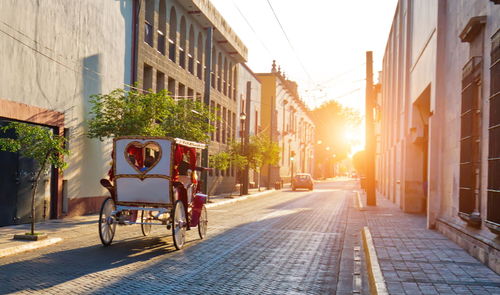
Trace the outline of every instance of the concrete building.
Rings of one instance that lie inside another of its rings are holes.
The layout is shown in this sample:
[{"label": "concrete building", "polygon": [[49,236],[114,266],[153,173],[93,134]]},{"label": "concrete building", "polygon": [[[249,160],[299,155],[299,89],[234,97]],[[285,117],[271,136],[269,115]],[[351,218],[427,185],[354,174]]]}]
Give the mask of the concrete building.
[{"label": "concrete building", "polygon": [[[262,112],[261,111],[261,85],[260,81],[252,70],[245,64],[243,63],[238,65],[238,71],[237,78],[238,76],[237,98],[239,101],[239,114],[244,113],[246,116],[245,125],[242,129],[241,119],[238,124],[238,135],[241,141],[242,130],[248,128],[248,137],[257,135],[260,131],[261,127],[260,122]],[[256,187],[259,183],[259,171],[249,170],[249,187],[251,188]]]},{"label": "concrete building", "polygon": [[[69,168],[63,172],[53,169],[41,179],[36,200],[37,219],[58,218],[67,214],[81,214],[98,207],[105,193],[99,183],[99,175],[105,175],[109,167],[110,144],[88,139],[85,135],[90,95],[107,92],[131,83],[132,1],[110,1],[92,0],[72,1],[28,0],[24,1],[6,0],[0,2],[0,76],[2,86],[0,90],[0,126],[12,121],[19,121],[44,126],[69,139],[70,156],[65,159],[69,162]],[[12,153],[0,152],[1,171],[0,180],[0,225],[30,222],[32,176],[36,165],[33,161]]]},{"label": "concrete building", "polygon": [[[237,136],[236,132],[239,120],[238,81],[237,65],[247,60],[247,49],[209,0],[138,0],[137,16],[134,20],[137,30],[134,35],[136,39],[134,66],[134,80],[140,88],[155,91],[166,89],[175,97],[185,97],[210,102],[210,107],[216,111],[221,120],[216,126],[209,149],[210,155],[227,149],[227,144]],[[235,168],[223,171],[215,170],[208,176],[208,189],[210,194],[214,194],[232,191],[235,186]]]},{"label": "concrete building", "polygon": [[500,230],[500,184],[498,180],[500,145],[498,96],[499,92],[500,12],[499,1],[479,0],[455,0],[427,1],[399,0],[384,56],[381,80],[381,113],[380,156],[378,162],[378,191],[408,212],[422,212],[426,214],[428,227],[438,229],[500,274],[500,245],[498,241]]},{"label": "concrete building", "polygon": [[281,151],[280,160],[278,166],[274,167],[264,167],[262,175],[262,183],[265,185],[272,185],[277,181],[290,182],[291,175],[300,172],[313,173],[314,125],[312,120],[309,116],[309,110],[299,96],[297,83],[286,79],[285,75],[276,66],[275,62],[273,61],[272,69],[270,73],[262,73],[256,74],[262,85],[261,106],[262,114],[261,119],[262,133],[269,134],[273,141],[279,144]]}]

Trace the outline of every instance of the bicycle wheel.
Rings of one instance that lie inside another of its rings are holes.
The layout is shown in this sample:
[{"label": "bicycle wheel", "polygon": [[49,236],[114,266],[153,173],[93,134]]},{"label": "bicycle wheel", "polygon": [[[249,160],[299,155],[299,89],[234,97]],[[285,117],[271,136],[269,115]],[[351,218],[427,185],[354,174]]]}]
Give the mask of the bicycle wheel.
[{"label": "bicycle wheel", "polygon": [[142,210],[141,214],[141,229],[142,233],[144,236],[148,236],[150,234],[152,226],[151,224],[142,224],[142,223],[147,222],[151,222],[148,217],[149,217],[149,211]]},{"label": "bicycle wheel", "polygon": [[172,232],[174,245],[177,250],[180,250],[183,246],[185,242],[186,232],[187,221],[184,208],[182,201],[178,200],[175,203],[172,214]]},{"label": "bicycle wheel", "polygon": [[201,239],[203,239],[206,237],[208,224],[207,211],[205,205],[203,205],[200,215],[198,223],[198,232]]}]

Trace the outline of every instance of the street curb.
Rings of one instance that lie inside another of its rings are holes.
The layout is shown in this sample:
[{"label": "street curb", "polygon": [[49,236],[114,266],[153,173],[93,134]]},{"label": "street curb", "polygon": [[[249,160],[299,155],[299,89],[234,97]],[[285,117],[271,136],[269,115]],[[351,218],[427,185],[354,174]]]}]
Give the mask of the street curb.
[{"label": "street curb", "polygon": [[389,294],[386,285],[384,277],[379,265],[377,256],[372,237],[368,227],[366,225],[362,230],[363,245],[367,263],[369,281],[371,294]]},{"label": "street curb", "polygon": [[41,241],[29,242],[24,242],[27,244],[10,247],[8,248],[0,249],[0,258],[29,251],[37,249],[44,247],[61,242],[64,239],[56,237],[54,238],[49,238]]},{"label": "street curb", "polygon": [[205,206],[207,209],[219,206],[238,202],[253,198],[271,194],[277,192],[279,192],[279,190],[271,189],[273,190],[268,190],[254,194],[249,195],[223,201],[214,203],[206,204]]},{"label": "street curb", "polygon": [[362,201],[360,196],[359,191],[356,191],[356,197],[357,207],[360,211],[364,211],[365,209],[365,207]]}]

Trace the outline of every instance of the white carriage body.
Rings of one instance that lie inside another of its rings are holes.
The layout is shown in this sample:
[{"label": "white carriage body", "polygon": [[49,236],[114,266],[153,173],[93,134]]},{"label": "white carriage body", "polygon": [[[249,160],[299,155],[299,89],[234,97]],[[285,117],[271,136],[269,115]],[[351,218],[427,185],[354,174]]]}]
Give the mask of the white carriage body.
[{"label": "white carriage body", "polygon": [[[171,199],[172,189],[172,162],[173,146],[175,139],[152,137],[119,137],[114,140],[114,170],[116,190],[116,202],[118,203],[141,205],[168,205],[173,203]],[[128,150],[131,146],[141,150],[144,159],[146,152],[154,153],[156,157],[152,167],[136,167],[130,158]]]}]

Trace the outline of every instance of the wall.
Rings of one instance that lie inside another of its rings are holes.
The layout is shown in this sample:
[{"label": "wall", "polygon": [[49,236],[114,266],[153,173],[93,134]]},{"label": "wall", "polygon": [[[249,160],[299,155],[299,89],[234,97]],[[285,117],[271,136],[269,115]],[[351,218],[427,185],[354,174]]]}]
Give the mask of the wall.
[{"label": "wall", "polygon": [[4,87],[0,87],[0,98],[62,113],[65,119],[64,127],[69,128],[71,155],[67,158],[70,167],[64,172],[64,178],[67,182],[67,199],[100,196],[106,194],[99,184],[99,177],[106,175],[110,151],[109,145],[85,137],[86,127],[85,121],[88,117],[89,105],[89,95],[108,92],[130,83],[131,57],[131,33],[132,1],[111,1],[89,0],[74,2],[59,0],[21,1],[8,0],[0,2],[0,79]]}]

